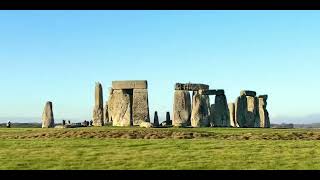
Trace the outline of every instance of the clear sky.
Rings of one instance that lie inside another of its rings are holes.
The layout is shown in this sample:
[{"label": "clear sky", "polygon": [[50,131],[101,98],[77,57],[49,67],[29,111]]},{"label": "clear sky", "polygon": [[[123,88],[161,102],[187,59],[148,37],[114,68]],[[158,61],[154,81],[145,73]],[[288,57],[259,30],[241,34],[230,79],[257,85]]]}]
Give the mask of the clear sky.
[{"label": "clear sky", "polygon": [[53,101],[55,119],[70,119],[80,121],[91,118],[94,104],[94,87],[96,81],[102,82],[104,90],[104,100],[107,100],[108,88],[113,80],[148,80],[149,92],[150,114],[157,110],[162,122],[166,111],[172,112],[174,86],[176,82],[208,83],[212,89],[225,89],[228,101],[233,102],[243,89],[255,90],[259,94],[269,94],[268,107],[272,122],[290,122],[290,119],[320,114],[319,104],[320,100],[320,32],[320,11],[0,11],[0,120],[25,121],[31,119],[36,122],[41,122],[41,117],[46,101]]}]

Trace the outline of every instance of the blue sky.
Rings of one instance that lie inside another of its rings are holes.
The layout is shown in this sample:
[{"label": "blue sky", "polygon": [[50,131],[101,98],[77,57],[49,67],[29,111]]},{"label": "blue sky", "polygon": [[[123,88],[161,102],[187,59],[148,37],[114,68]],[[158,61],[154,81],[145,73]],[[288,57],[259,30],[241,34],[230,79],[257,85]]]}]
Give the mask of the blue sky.
[{"label": "blue sky", "polygon": [[[320,89],[319,77],[320,57],[320,11],[314,11],[0,11],[0,93],[0,121],[20,121],[30,120],[40,122],[43,109],[46,101],[52,100],[56,119],[71,119],[77,121],[91,118],[94,101],[94,86],[96,81],[100,81],[104,89],[104,100],[107,100],[108,88],[113,80],[149,80],[149,92],[150,114],[157,110],[160,118],[164,118],[166,110],[172,112],[174,86],[176,82],[208,83],[212,89],[225,89],[228,101],[233,102],[243,89],[255,90],[259,94],[269,94],[268,109],[273,122],[289,122],[302,123],[310,121],[301,117],[315,116],[319,115]],[[317,118],[313,118],[312,122],[320,122]],[[298,122],[293,120],[299,118]]]}]

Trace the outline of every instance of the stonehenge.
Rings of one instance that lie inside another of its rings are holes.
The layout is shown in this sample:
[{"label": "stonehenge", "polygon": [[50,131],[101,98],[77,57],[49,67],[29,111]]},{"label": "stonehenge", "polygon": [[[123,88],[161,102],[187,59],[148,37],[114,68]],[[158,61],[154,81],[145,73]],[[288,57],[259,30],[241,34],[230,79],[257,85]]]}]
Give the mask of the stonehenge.
[{"label": "stonehenge", "polygon": [[[92,120],[83,122],[82,128],[90,126],[98,127],[106,125],[125,127],[137,126],[146,128],[159,127],[191,127],[195,128],[204,127],[222,127],[245,128],[270,128],[270,120],[269,113],[267,109],[267,105],[268,95],[257,95],[256,91],[246,90],[240,91],[240,95],[236,98],[235,102],[228,102],[224,89],[210,89],[209,85],[204,84],[190,83],[185,84],[181,83],[176,83],[174,88],[173,111],[173,118],[170,117],[170,112],[166,112],[166,120],[160,123],[157,110],[155,111],[153,123],[150,122],[148,88],[148,82],[145,80],[133,80],[131,81],[113,81],[112,85],[109,89],[108,100],[103,105],[103,89],[101,83],[97,82],[95,85],[95,99]],[[45,106],[42,116],[42,128],[55,128],[52,106],[52,102],[48,101]],[[66,124],[66,120],[62,120],[62,126],[77,127],[81,125],[71,125],[70,121]],[[215,96],[214,104],[210,104],[210,96]]]},{"label": "stonehenge", "polygon": [[54,122],[54,118],[52,106],[52,102],[48,101],[45,106],[42,116],[42,128],[54,128],[55,124]]},{"label": "stonehenge", "polygon": [[93,126],[103,126],[104,124],[104,116],[103,99],[103,94],[102,85],[100,83],[96,83],[95,92],[95,104],[93,114]]},{"label": "stonehenge", "polygon": [[146,80],[141,80],[137,81],[112,81],[112,87],[110,91],[108,103],[108,109],[109,121],[111,121],[114,126],[139,126],[143,122],[150,122],[149,108],[148,95],[148,84]]}]

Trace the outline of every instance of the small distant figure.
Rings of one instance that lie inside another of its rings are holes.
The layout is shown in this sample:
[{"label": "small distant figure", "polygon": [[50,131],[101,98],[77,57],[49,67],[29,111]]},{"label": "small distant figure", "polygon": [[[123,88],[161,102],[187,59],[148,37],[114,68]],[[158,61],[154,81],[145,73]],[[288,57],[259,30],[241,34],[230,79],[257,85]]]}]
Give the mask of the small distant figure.
[{"label": "small distant figure", "polygon": [[8,121],[6,126],[8,127],[6,128],[11,128],[11,123],[12,122]]},{"label": "small distant figure", "polygon": [[93,126],[93,121],[91,120],[90,122],[90,126]]},{"label": "small distant figure", "polygon": [[64,119],[62,122],[63,127],[64,126],[66,125],[66,121]]},{"label": "small distant figure", "polygon": [[68,124],[71,125],[71,121],[69,120],[68,119]]}]

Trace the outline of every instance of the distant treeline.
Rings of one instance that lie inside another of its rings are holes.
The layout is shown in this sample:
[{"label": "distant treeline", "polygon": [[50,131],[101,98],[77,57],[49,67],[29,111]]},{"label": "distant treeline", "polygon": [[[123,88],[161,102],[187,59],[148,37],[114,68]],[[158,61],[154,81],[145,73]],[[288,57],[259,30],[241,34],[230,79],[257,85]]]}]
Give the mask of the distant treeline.
[{"label": "distant treeline", "polygon": [[[40,123],[12,123],[11,126],[11,128],[41,128],[42,126],[42,124]],[[0,126],[0,128],[6,128],[6,123],[1,123]]]}]

